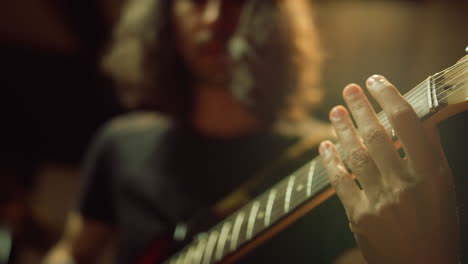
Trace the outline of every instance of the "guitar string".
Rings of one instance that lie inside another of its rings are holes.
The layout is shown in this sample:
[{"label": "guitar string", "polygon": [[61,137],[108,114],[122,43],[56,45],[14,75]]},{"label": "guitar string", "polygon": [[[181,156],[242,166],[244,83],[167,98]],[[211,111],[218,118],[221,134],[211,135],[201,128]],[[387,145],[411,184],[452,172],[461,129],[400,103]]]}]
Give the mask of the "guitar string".
[{"label": "guitar string", "polygon": [[[434,82],[434,84],[432,85],[437,85],[447,77],[451,77],[450,76],[446,76],[452,73],[454,73],[454,70],[460,69],[460,67],[462,67],[466,66],[466,63],[468,63],[468,59],[464,59],[466,60],[461,61],[446,69],[442,71],[435,74],[436,75],[438,75],[430,81]],[[464,68],[461,68],[462,69]],[[424,81],[423,82],[424,84]]]}]

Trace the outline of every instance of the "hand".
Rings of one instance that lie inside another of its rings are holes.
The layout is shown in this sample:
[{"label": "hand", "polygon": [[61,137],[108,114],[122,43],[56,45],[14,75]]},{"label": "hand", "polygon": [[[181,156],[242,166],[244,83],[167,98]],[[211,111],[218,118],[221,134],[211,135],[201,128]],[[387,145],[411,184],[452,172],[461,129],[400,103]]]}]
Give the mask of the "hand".
[{"label": "hand", "polygon": [[[457,263],[459,241],[458,224],[452,179],[445,157],[429,140],[418,117],[410,105],[399,93],[397,89],[382,76],[374,75],[368,79],[366,84],[371,94],[382,107],[403,146],[406,156],[402,159],[397,152],[391,139],[378,119],[373,109],[360,87],[355,84],[348,85],[343,92],[343,96],[357,123],[358,132],[354,126],[346,109],[342,106],[335,106],[330,113],[330,119],[341,143],[347,164],[352,171],[352,175],[348,172],[334,145],[330,141],[321,142],[320,153],[331,183],[344,206],[350,223],[350,227],[364,256],[369,263]],[[353,179],[355,175],[363,188],[361,190]]]}]

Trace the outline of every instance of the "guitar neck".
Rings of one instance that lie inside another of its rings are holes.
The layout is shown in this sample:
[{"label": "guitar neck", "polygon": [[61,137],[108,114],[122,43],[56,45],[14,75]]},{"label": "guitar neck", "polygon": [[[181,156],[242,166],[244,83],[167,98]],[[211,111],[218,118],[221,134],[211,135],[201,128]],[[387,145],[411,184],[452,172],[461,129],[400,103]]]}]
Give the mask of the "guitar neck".
[{"label": "guitar neck", "polygon": [[[235,252],[252,240],[269,229],[313,199],[329,187],[328,178],[319,158],[317,157],[312,160],[259,196],[206,232],[198,235],[189,245],[164,263],[215,263],[225,259],[229,255]],[[461,61],[443,71],[429,77],[410,91],[404,96],[413,107],[420,118],[424,120],[451,105],[461,103],[467,106],[466,101],[468,97],[468,72],[468,59],[466,55]],[[394,136],[391,126],[385,114],[381,111],[377,116],[389,134]],[[338,151],[342,154],[341,147],[337,144]]]}]

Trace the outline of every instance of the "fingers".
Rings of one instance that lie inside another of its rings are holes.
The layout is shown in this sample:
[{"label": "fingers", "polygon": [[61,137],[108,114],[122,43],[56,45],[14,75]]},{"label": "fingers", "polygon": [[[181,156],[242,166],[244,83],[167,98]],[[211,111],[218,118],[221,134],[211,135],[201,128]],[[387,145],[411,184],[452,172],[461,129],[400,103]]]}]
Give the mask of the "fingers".
[{"label": "fingers", "polygon": [[379,181],[381,180],[379,171],[369,154],[367,149],[361,141],[359,136],[350,118],[348,111],[343,106],[337,106],[332,109],[330,113],[330,119],[346,156],[346,162],[353,172],[358,178],[363,188],[367,192],[374,192],[377,186],[380,186]]},{"label": "fingers", "polygon": [[401,165],[401,159],[394,147],[391,139],[378,119],[370,103],[360,87],[354,84],[350,84],[344,89],[343,94],[345,100],[357,124],[361,136],[369,154],[381,172],[384,181],[390,181],[387,176],[392,174],[395,171],[400,171]]},{"label": "fingers", "polygon": [[382,76],[374,75],[369,78],[366,83],[372,95],[382,107],[388,119],[401,142],[409,159],[416,168],[427,168],[429,164],[432,161],[436,162],[433,156],[434,150],[417,115],[409,103],[401,95],[395,87]]},{"label": "fingers", "polygon": [[330,141],[325,141],[321,143],[319,150],[322,160],[323,165],[327,172],[329,180],[343,204],[348,213],[358,204],[362,193],[361,191],[347,171],[335,147]]}]

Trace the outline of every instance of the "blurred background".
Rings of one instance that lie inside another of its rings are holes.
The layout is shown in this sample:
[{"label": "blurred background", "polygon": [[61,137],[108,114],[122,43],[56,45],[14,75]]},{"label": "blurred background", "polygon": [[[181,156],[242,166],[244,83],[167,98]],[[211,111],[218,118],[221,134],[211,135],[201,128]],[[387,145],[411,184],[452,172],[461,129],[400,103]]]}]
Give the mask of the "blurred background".
[{"label": "blurred background", "polygon": [[[0,60],[1,108],[0,211],[0,226],[12,223],[20,230],[16,245],[16,263],[38,263],[41,256],[56,240],[62,231],[67,211],[73,207],[80,185],[79,167],[81,159],[92,136],[105,121],[125,111],[118,105],[111,82],[99,71],[99,59],[113,25],[118,18],[122,6],[127,0],[17,0],[13,1],[2,1],[0,11]],[[325,119],[330,108],[336,104],[342,104],[341,89],[349,82],[363,84],[367,77],[376,73],[383,74],[395,84],[402,92],[406,92],[430,75],[452,65],[465,54],[464,50],[468,43],[468,1],[442,0],[378,0],[315,0],[314,12],[326,54],[326,60],[322,84],[327,92],[326,100],[318,113],[320,118]],[[0,229],[0,254],[8,245]]]}]

